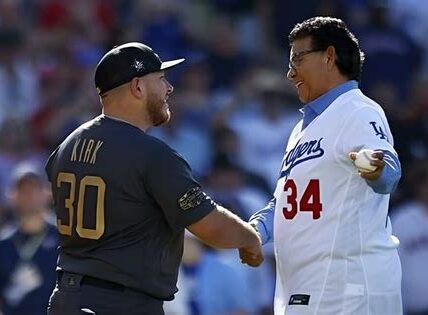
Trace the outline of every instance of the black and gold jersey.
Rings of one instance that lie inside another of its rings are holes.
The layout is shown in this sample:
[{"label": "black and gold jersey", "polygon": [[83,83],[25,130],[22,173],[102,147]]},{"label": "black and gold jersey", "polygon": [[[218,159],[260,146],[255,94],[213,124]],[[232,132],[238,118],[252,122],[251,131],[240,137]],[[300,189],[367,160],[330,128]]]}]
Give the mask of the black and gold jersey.
[{"label": "black and gold jersey", "polygon": [[182,256],[184,228],[201,219],[214,209],[214,202],[202,191],[198,182],[193,178],[190,167],[182,157],[163,142],[147,134],[138,128],[128,123],[101,115],[79,127],[61,143],[51,155],[46,165],[46,171],[51,182],[60,239],[58,269],[90,276],[118,283],[164,300],[171,299],[177,290],[176,285],[178,269]]}]

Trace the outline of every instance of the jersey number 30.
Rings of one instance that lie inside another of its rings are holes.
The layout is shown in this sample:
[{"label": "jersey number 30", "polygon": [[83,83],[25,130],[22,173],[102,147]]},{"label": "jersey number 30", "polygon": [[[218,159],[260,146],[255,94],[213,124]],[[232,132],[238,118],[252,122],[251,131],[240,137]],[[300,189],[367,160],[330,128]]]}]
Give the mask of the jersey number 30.
[{"label": "jersey number 30", "polygon": [[288,192],[287,199],[287,203],[288,207],[283,207],[283,214],[286,220],[291,220],[297,215],[298,211],[307,211],[312,212],[313,219],[319,219],[321,215],[322,208],[322,204],[320,201],[320,188],[318,179],[311,179],[304,192],[300,200],[301,201],[297,201],[297,188],[296,183],[291,179],[287,179],[284,185],[284,192]]},{"label": "jersey number 30", "polygon": [[[84,176],[78,185],[77,219],[76,232],[80,237],[90,239],[99,239],[104,234],[105,228],[104,203],[106,186],[104,181],[101,177],[95,176]],[[72,235],[72,231],[73,219],[75,211],[74,207],[76,187],[76,176],[72,173],[62,172],[58,174],[57,181],[57,185],[58,189],[64,182],[70,185],[69,196],[65,200],[65,207],[67,208],[69,217],[68,224],[63,224],[60,219],[57,220],[57,224],[59,232],[64,235]],[[84,228],[83,219],[85,193],[88,186],[96,187],[97,191],[96,206],[96,220],[95,229],[89,228]]]}]

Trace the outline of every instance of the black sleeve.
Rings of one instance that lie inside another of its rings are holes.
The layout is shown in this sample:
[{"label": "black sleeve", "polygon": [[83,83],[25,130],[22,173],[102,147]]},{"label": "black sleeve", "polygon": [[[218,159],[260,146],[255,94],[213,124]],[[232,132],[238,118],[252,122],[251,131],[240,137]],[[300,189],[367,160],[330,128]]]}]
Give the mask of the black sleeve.
[{"label": "black sleeve", "polygon": [[169,225],[175,230],[180,230],[193,223],[197,222],[213,210],[215,205],[211,198],[203,192],[199,183],[193,178],[190,167],[185,160],[174,151],[166,145],[162,143],[157,143],[151,151],[146,161],[144,178],[145,186],[148,192],[160,206]]}]

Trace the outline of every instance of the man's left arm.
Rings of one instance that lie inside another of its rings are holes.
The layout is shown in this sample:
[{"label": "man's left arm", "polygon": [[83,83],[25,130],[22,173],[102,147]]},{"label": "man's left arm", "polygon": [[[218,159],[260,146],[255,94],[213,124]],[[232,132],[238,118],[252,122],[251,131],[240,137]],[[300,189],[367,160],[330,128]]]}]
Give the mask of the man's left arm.
[{"label": "man's left arm", "polygon": [[392,134],[383,111],[375,106],[365,106],[357,108],[350,116],[351,118],[344,124],[344,128],[341,134],[343,140],[339,146],[339,155],[343,153],[347,154],[351,160],[355,160],[357,152],[363,149],[370,149],[375,151],[372,155],[373,158],[370,163],[378,168],[372,172],[363,172],[359,171],[359,174],[373,190],[375,192],[381,194],[391,194],[395,189],[401,176],[401,167],[398,155],[393,147],[394,143]]},{"label": "man's left arm", "polygon": [[393,192],[396,188],[401,177],[401,167],[400,162],[396,154],[386,150],[382,150],[383,154],[383,158],[384,166],[380,173],[379,177],[373,179],[365,178],[367,182],[373,189],[376,193],[385,194],[389,194]]},{"label": "man's left arm", "polygon": [[[401,166],[400,162],[396,153],[386,150],[375,150],[372,156],[375,159],[371,161],[371,165],[377,166],[376,170],[372,172],[359,172],[360,176],[365,179],[368,185],[372,187],[375,192],[381,194],[389,194],[393,192],[396,188],[401,177]],[[349,156],[351,160],[355,160],[356,152],[351,152]]]}]

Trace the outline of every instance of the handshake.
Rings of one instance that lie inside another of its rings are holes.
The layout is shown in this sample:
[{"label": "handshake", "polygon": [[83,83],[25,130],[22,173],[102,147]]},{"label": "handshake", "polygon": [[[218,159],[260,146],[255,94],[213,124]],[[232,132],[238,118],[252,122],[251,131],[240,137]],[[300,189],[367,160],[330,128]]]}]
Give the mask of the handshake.
[{"label": "handshake", "polygon": [[255,267],[259,266],[264,260],[262,252],[262,240],[260,234],[254,225],[244,221],[235,214],[219,205],[216,205],[213,211],[197,222],[187,227],[189,231],[203,242],[208,245],[215,248],[238,248],[241,262],[250,266]]},{"label": "handshake", "polygon": [[261,246],[262,245],[262,241],[260,235],[257,230],[254,224],[248,224],[250,225],[252,230],[253,240],[251,245],[239,248],[239,254],[241,262],[241,263],[246,264],[250,266],[255,267],[259,266],[263,261],[264,259]]}]

